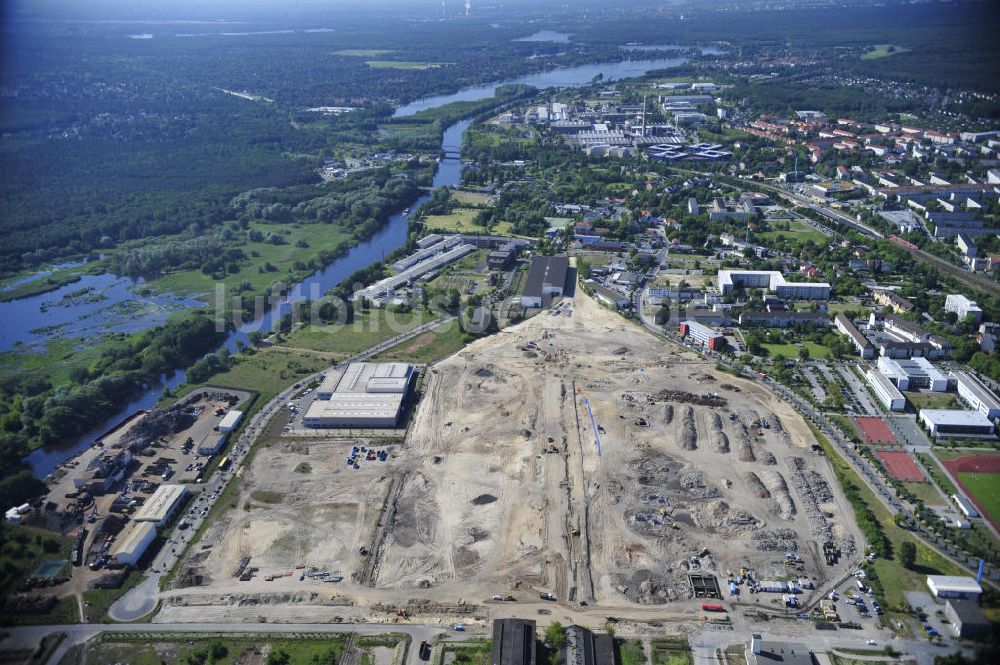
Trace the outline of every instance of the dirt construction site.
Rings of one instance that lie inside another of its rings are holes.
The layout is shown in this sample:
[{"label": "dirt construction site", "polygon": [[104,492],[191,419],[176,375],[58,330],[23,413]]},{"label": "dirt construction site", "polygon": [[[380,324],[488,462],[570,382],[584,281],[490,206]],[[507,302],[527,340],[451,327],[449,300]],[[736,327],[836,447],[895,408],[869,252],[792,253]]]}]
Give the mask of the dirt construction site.
[{"label": "dirt construction site", "polygon": [[[859,556],[862,541],[825,457],[813,450],[814,439],[799,415],[761,386],[715,370],[711,363],[673,347],[580,293],[551,310],[475,343],[425,370],[420,401],[405,441],[388,446],[375,441],[274,439],[259,448],[252,462],[240,471],[239,497],[191,549],[173,588],[165,592],[158,621],[176,620],[194,605],[204,620],[238,616],[208,607],[269,603],[328,605],[344,616],[360,618],[401,606],[455,613],[464,603],[493,615],[551,593],[562,607],[640,617],[652,611],[697,614],[702,602],[734,602],[778,610],[786,598],[761,581],[804,581],[800,603],[806,603],[825,583],[842,579]],[[361,446],[359,469],[345,462]],[[267,611],[270,620],[282,620],[275,606]],[[730,596],[729,579],[738,582],[738,595]],[[387,458],[368,459],[371,446]]]}]

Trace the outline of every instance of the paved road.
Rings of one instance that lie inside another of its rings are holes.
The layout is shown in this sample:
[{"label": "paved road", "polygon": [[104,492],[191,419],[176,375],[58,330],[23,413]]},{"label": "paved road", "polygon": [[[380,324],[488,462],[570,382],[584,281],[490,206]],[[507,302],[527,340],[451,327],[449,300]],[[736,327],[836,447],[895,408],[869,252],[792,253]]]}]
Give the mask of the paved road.
[{"label": "paved road", "polygon": [[[92,624],[56,626],[34,626],[14,627],[0,643],[0,649],[7,651],[35,648],[45,635],[61,632],[67,636],[49,658],[48,663],[57,664],[72,646],[83,643],[104,632],[180,634],[185,633],[236,634],[257,633],[287,634],[308,633],[337,633],[350,632],[367,635],[390,632],[410,635],[411,643],[407,658],[407,665],[420,665],[417,646],[423,639],[428,641],[448,630],[439,625],[405,624],[263,624],[194,623],[190,624],[122,624],[112,625]],[[746,640],[748,635],[724,629],[704,629],[689,635],[696,664],[717,664],[716,651]],[[829,650],[839,648],[859,648],[859,637],[841,632],[811,634],[807,637],[791,637],[778,631],[758,631],[765,640],[778,640],[806,643],[811,650]],[[948,653],[951,649],[933,646],[922,640],[894,639],[890,642],[896,649],[914,656],[920,665],[932,665],[934,656]],[[460,637],[478,636],[489,629],[480,629]],[[879,648],[888,643],[879,640]],[[626,638],[635,636],[621,634]],[[451,633],[454,638],[460,635]]]},{"label": "paved road", "polygon": [[178,624],[85,624],[14,627],[0,643],[0,652],[35,648],[44,636],[61,631],[67,636],[47,661],[52,665],[57,664],[72,645],[84,643],[95,636],[105,632],[144,633],[215,633],[222,634],[267,633],[289,634],[300,633],[337,633],[350,632],[367,635],[391,632],[410,635],[412,648],[408,651],[407,664],[414,665],[421,663],[416,646],[423,640],[429,641],[447,629],[439,625],[399,624],[231,624],[207,623]]},{"label": "paved road", "polygon": [[[185,549],[209,515],[212,508],[259,435],[273,416],[277,414],[299,389],[289,386],[266,403],[262,409],[251,419],[238,438],[229,448],[229,457],[232,463],[231,470],[227,472],[217,471],[210,480],[202,484],[198,497],[193,503],[194,511],[183,518],[190,524],[190,528],[183,531],[175,529],[170,540],[155,557],[145,579],[138,585],[127,592],[109,608],[108,614],[113,620],[125,622],[138,620],[155,609],[159,602],[160,579],[180,563]],[[343,360],[342,364],[364,360],[396,345],[455,319],[454,315],[447,315],[407,331]],[[321,374],[317,373],[300,380],[297,385],[307,384],[317,379]]]}]

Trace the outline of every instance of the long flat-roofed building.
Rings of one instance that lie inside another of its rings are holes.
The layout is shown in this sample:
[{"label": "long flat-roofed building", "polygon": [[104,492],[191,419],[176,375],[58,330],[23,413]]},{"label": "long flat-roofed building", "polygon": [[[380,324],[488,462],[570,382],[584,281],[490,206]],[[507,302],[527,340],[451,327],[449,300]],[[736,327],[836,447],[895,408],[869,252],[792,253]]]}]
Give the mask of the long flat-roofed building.
[{"label": "long flat-roofed building", "polygon": [[855,347],[861,357],[865,359],[870,359],[874,358],[875,350],[873,346],[869,341],[846,315],[842,313],[838,313],[835,318],[835,325],[839,331],[847,337]]},{"label": "long flat-roofed building", "polygon": [[542,307],[545,297],[562,296],[565,288],[568,272],[568,257],[564,255],[554,256],[534,256],[527,276],[524,290],[521,299],[522,306],[526,308],[537,307]]},{"label": "long flat-roofed building", "polygon": [[357,362],[327,374],[317,391],[317,397],[309,407],[303,418],[304,427],[316,428],[359,427],[391,428],[397,425],[406,399],[412,390],[416,375],[415,367],[406,363],[377,363]]},{"label": "long flat-roofed building", "polygon": [[920,409],[919,418],[934,438],[995,438],[995,427],[991,420],[978,411],[972,411],[949,409]]},{"label": "long flat-roofed building", "polygon": [[973,577],[961,576],[929,575],[926,580],[927,585],[933,595],[938,598],[959,598],[971,600],[977,600],[983,591],[981,585]]},{"label": "long flat-roofed building", "polygon": [[133,566],[140,560],[151,543],[155,540],[157,533],[157,525],[152,522],[132,522],[134,523],[120,534],[110,552],[111,559],[119,565]]},{"label": "long flat-roofed building", "polygon": [[972,408],[991,419],[1000,417],[1000,398],[976,377],[968,371],[951,371],[950,376],[955,379],[959,396]]},{"label": "long flat-roofed building", "polygon": [[885,407],[891,411],[903,411],[905,408],[905,398],[895,385],[884,375],[875,369],[869,367],[864,374],[874,395],[882,402]]},{"label": "long flat-roofed building", "polygon": [[880,356],[877,362],[878,370],[892,381],[900,391],[908,391],[920,389],[928,389],[935,392],[943,392],[947,390],[948,382],[947,378],[930,363],[926,358],[920,357],[909,359],[895,359],[885,356]]},{"label": "long flat-roofed building", "polygon": [[690,320],[684,320],[679,327],[679,334],[683,337],[689,337],[711,350],[718,350],[724,348],[727,343],[725,336],[712,328]]},{"label": "long flat-roofed building", "polygon": [[187,488],[178,484],[165,484],[159,486],[154,492],[143,504],[133,517],[134,522],[151,522],[158,528],[167,523],[180,506],[187,493]]},{"label": "long flat-roofed building", "polygon": [[536,665],[535,628],[536,622],[532,620],[510,618],[512,619],[496,619],[493,623],[493,631],[491,665]]},{"label": "long flat-roofed building", "polygon": [[795,300],[807,299],[812,300],[829,300],[831,286],[827,283],[809,282],[794,282],[786,281],[783,275],[777,271],[729,270],[719,270],[717,278],[717,285],[720,292],[724,295],[731,295],[737,288],[762,288],[773,292],[780,297]]}]

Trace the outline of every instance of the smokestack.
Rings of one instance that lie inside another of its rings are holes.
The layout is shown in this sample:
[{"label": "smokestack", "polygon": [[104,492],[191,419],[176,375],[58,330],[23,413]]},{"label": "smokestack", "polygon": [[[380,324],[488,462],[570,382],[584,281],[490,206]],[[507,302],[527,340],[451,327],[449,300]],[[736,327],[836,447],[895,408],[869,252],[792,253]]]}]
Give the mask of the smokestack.
[{"label": "smokestack", "polygon": [[646,102],[647,98],[644,94],[643,101],[642,124],[641,136],[644,137],[646,136]]},{"label": "smokestack", "polygon": [[981,584],[984,571],[985,563],[983,559],[980,559],[977,576],[977,584]]}]

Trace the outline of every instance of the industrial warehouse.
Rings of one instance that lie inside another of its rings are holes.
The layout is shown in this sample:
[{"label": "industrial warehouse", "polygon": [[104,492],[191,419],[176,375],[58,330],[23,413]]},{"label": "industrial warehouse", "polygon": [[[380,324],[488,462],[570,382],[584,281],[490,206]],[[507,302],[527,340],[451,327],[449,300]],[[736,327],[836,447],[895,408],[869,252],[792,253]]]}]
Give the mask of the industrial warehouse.
[{"label": "industrial warehouse", "polygon": [[303,419],[303,426],[310,428],[328,428],[361,427],[390,428],[397,426],[405,402],[412,392],[417,374],[414,366],[404,363],[377,363],[360,362],[348,364],[345,369],[333,370],[325,376],[317,391],[317,398],[309,407]]},{"label": "industrial warehouse", "polygon": [[187,494],[187,489],[183,486],[178,484],[160,485],[155,491],[143,504],[133,518],[134,522],[152,522],[156,527],[160,527],[167,523],[177,510]]}]

